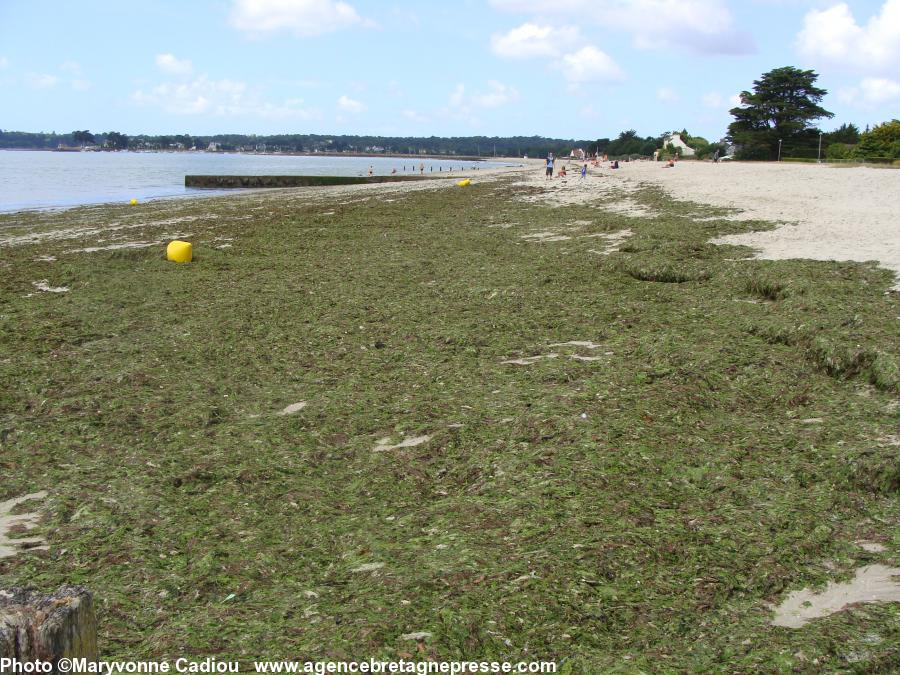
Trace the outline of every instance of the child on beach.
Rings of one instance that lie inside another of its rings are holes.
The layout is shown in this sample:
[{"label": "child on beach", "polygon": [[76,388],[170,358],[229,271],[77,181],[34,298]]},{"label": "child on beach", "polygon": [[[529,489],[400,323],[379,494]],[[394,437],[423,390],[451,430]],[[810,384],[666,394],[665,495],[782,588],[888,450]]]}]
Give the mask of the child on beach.
[{"label": "child on beach", "polygon": [[581,170],[581,177],[582,179],[586,178],[587,170],[588,166],[585,162]]}]

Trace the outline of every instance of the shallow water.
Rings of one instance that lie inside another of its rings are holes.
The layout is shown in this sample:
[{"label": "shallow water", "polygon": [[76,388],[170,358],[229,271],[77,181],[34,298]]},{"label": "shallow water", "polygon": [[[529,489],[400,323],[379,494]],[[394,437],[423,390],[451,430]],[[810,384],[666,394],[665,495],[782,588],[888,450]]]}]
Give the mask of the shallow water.
[{"label": "shallow water", "polygon": [[506,166],[505,162],[478,162],[422,158],[295,156],[191,152],[65,152],[0,150],[0,211],[7,211],[128,201],[133,198],[142,201],[155,198],[207,194],[213,191],[184,188],[185,174],[296,175],[324,175],[347,176],[367,175],[370,165],[374,175],[390,175],[395,168],[399,175],[417,173],[420,162],[426,174],[482,167]]}]

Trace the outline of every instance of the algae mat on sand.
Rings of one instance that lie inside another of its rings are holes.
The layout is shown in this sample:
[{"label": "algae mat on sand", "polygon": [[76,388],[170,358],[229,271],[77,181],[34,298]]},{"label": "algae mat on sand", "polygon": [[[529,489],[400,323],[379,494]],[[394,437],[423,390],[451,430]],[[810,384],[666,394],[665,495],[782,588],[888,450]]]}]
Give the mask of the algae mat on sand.
[{"label": "algae mat on sand", "polygon": [[[747,249],[705,243],[712,237],[764,226],[715,218],[723,212],[669,201],[652,189],[628,195],[661,215],[634,219],[596,204],[553,208],[524,200],[524,191],[502,178],[458,189],[341,188],[0,216],[0,278],[0,451],[0,500],[47,489],[38,527],[29,532],[50,547],[0,559],[0,586],[82,584],[96,592],[104,657],[329,658],[552,659],[570,672],[687,670],[890,669],[897,661],[898,605],[868,604],[812,621],[799,630],[772,626],[772,608],[792,591],[847,579],[862,565],[897,563],[897,310],[889,273],[866,264],[741,260]],[[176,237],[193,242],[195,263],[177,266],[164,261],[164,242]],[[566,236],[536,244],[522,236],[550,230]],[[617,242],[608,256],[594,253],[607,233]],[[33,284],[43,280],[66,293],[43,292]],[[863,550],[858,541],[880,542],[885,550]]]}]

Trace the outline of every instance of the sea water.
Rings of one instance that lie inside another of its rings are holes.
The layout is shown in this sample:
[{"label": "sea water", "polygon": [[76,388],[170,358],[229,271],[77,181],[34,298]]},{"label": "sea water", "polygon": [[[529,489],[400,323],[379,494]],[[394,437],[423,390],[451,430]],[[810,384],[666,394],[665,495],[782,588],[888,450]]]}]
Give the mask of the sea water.
[{"label": "sea water", "polygon": [[366,176],[371,166],[373,175],[390,175],[394,169],[398,175],[418,174],[422,163],[426,175],[479,167],[506,166],[503,162],[454,160],[423,157],[414,158],[268,155],[192,152],[69,152],[0,150],[0,211],[10,211],[129,201],[132,197],[142,201],[158,198],[208,194],[210,190],[184,188],[184,177],[189,174],[212,175],[311,175]]}]

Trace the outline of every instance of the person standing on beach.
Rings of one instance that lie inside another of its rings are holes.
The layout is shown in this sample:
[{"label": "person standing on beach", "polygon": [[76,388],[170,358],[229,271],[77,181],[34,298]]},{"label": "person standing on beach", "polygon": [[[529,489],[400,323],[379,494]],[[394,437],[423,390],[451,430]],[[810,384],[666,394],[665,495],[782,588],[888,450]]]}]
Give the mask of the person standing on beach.
[{"label": "person standing on beach", "polygon": [[553,174],[554,162],[552,155],[547,157],[546,164],[546,171],[545,176],[548,178],[552,178]]},{"label": "person standing on beach", "polygon": [[586,178],[587,170],[587,163],[584,163],[582,168],[581,171],[581,177],[582,179]]},{"label": "person standing on beach", "polygon": [[424,174],[424,163],[420,162],[419,168],[420,172],[420,176]]}]

